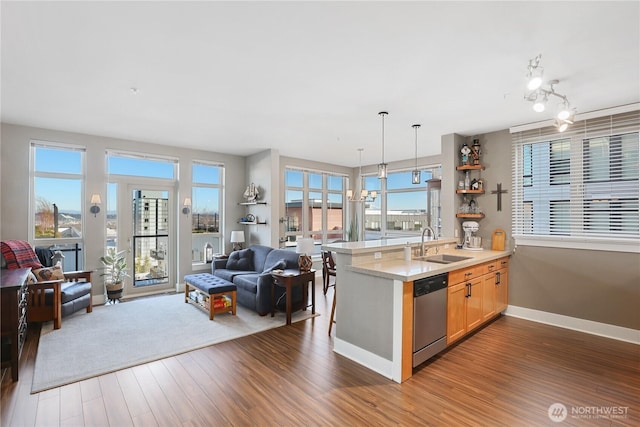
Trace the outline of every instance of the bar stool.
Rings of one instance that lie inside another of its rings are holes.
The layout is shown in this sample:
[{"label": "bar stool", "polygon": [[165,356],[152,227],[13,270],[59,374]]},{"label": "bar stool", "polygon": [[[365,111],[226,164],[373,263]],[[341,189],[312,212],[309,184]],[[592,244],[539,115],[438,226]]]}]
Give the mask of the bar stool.
[{"label": "bar stool", "polygon": [[326,296],[328,288],[335,285],[335,278],[332,284],[331,281],[330,276],[336,277],[336,266],[331,251],[321,251],[323,266],[322,273],[323,271],[323,291]]},{"label": "bar stool", "polygon": [[329,324],[328,334],[330,337],[331,333],[333,324],[336,323],[334,319],[335,314],[336,302],[336,285],[334,281],[334,293],[333,297],[332,306]]}]

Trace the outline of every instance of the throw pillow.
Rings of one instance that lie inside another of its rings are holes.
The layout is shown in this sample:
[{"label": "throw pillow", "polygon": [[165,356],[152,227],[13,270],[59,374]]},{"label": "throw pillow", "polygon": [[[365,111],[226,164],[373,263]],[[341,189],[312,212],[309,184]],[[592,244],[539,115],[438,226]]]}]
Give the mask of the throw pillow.
[{"label": "throw pillow", "polygon": [[235,251],[230,254],[226,264],[226,268],[230,270],[252,271],[254,269],[253,264],[253,251],[249,248],[246,249]]},{"label": "throw pillow", "polygon": [[284,259],[279,259],[281,260],[277,260],[274,264],[267,267],[263,270],[263,273],[270,272],[273,270],[280,269],[285,269],[286,267],[286,260]]},{"label": "throw pillow", "polygon": [[57,266],[31,270],[36,277],[39,282],[43,281],[58,280],[65,280],[64,274],[61,269],[59,265],[55,265]]}]

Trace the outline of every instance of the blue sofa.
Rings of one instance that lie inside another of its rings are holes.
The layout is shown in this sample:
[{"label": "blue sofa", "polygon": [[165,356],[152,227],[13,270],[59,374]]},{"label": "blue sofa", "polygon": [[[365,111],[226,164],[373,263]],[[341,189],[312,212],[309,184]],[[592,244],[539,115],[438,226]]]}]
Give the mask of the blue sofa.
[{"label": "blue sofa", "polygon": [[[271,294],[272,282],[271,271],[275,269],[298,269],[298,254],[293,251],[278,249],[260,245],[253,245],[248,248],[232,252],[227,259],[215,259],[212,263],[212,274],[235,284],[237,288],[237,294],[236,299],[238,304],[251,309],[263,316],[271,312]],[[302,300],[301,288],[297,287],[293,289],[292,299],[294,303]],[[276,302],[282,300],[284,289],[276,286]]]}]

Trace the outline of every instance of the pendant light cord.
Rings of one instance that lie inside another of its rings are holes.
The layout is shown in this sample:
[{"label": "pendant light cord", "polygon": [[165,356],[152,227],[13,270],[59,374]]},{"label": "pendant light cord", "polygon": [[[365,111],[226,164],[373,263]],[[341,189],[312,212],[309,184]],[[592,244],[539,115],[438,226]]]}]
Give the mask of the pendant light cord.
[{"label": "pendant light cord", "polygon": [[382,164],[384,164],[384,156],[385,152],[384,147],[384,134],[385,136],[384,129],[384,116],[388,114],[388,112],[383,111],[378,114],[382,116]]}]

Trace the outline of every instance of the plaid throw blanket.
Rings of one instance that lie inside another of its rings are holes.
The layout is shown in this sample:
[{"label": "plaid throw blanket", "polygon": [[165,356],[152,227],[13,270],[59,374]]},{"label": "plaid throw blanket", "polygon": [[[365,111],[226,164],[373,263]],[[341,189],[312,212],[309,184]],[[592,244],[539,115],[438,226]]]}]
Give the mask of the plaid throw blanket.
[{"label": "plaid throw blanket", "polygon": [[43,268],[30,244],[28,242],[19,240],[9,240],[0,242],[2,255],[5,260],[7,269],[11,269],[26,268],[30,267],[36,269]]}]

